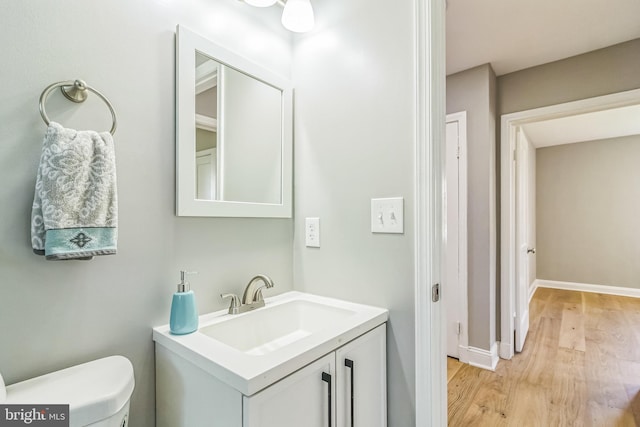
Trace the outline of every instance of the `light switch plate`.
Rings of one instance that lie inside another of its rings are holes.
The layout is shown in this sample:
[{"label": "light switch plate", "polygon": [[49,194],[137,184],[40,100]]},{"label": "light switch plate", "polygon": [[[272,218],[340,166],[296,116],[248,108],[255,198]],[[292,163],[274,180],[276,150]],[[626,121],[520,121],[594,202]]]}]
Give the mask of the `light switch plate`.
[{"label": "light switch plate", "polygon": [[385,198],[371,199],[371,233],[404,233],[403,221],[404,217],[403,210],[403,197],[396,197],[394,198]]},{"label": "light switch plate", "polygon": [[305,243],[306,247],[320,247],[320,227],[319,218],[305,218]]}]

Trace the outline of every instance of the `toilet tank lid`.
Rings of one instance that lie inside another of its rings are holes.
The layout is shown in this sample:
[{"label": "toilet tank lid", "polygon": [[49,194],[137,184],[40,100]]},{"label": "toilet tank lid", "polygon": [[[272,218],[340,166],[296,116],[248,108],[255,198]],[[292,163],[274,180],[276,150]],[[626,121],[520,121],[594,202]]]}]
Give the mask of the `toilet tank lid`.
[{"label": "toilet tank lid", "polygon": [[133,369],[131,362],[123,356],[110,356],[17,383],[6,387],[6,404],[69,404],[71,425],[86,425],[99,421],[115,414],[129,401],[135,385]]}]

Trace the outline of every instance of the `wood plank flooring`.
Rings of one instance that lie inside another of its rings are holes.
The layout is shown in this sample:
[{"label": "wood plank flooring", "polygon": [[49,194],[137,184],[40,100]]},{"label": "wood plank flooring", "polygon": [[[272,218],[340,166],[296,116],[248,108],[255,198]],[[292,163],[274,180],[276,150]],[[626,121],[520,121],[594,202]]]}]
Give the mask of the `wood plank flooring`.
[{"label": "wood plank flooring", "polygon": [[453,359],[448,360],[448,406],[449,426],[505,426],[562,427],[566,426],[605,427],[640,427],[640,299],[599,294],[539,288],[531,301],[530,310],[530,328],[524,349],[511,360],[500,360],[496,373],[462,364]]}]

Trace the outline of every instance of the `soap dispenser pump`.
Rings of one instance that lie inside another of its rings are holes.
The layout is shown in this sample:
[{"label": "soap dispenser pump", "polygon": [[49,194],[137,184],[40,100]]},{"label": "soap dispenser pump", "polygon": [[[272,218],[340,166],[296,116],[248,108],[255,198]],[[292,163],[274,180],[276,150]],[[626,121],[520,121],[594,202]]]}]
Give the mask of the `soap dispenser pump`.
[{"label": "soap dispenser pump", "polygon": [[198,327],[198,312],[196,306],[194,294],[185,278],[186,274],[197,274],[197,272],[193,272],[181,271],[181,282],[177,286],[177,292],[173,294],[170,317],[170,329],[171,333],[179,335],[188,334],[194,332]]}]

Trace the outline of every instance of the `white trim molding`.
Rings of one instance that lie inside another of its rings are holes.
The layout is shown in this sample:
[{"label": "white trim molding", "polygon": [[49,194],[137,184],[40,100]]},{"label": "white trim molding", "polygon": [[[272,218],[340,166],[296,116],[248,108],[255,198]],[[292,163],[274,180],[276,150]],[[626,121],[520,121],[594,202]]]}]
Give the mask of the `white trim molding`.
[{"label": "white trim molding", "polygon": [[415,11],[414,33],[415,37],[414,54],[415,61],[414,82],[416,87],[415,102],[415,179],[414,183],[415,211],[414,243],[415,299],[415,425],[420,426],[444,426],[447,422],[447,395],[445,339],[442,301],[432,302],[432,286],[440,282],[441,251],[442,247],[442,189],[441,166],[443,162],[443,142],[445,138],[445,89],[446,85],[445,58],[445,11],[444,2],[423,0],[418,0],[414,3]]},{"label": "white trim molding", "polygon": [[512,343],[500,342],[499,345],[499,354],[500,358],[504,359],[508,359],[512,358],[514,354],[514,350],[513,345]]},{"label": "white trim molding", "polygon": [[615,286],[569,282],[545,280],[539,279],[535,281],[537,287],[567,290],[604,294],[629,297],[640,298],[640,288],[634,288]]},{"label": "white trim molding", "polygon": [[462,344],[458,346],[458,358],[459,362],[469,364],[469,357],[470,359],[469,352],[469,347]]},{"label": "white trim molding", "polygon": [[196,128],[205,130],[213,132],[217,132],[217,119],[212,117],[196,113],[195,116],[196,124]]},{"label": "white trim molding", "polygon": [[472,347],[468,347],[469,365],[488,370],[495,371],[499,360],[498,351],[498,343],[496,342],[491,346],[491,350],[489,351],[479,348]]}]

